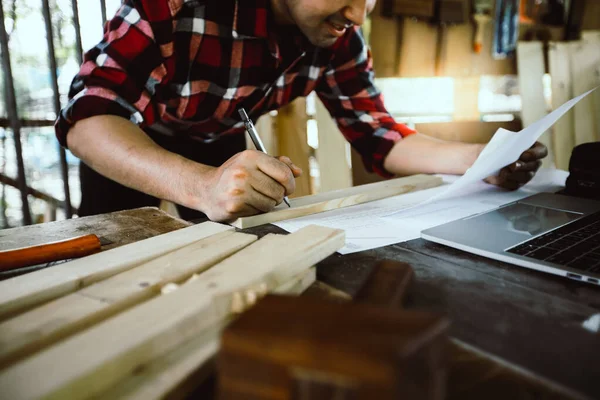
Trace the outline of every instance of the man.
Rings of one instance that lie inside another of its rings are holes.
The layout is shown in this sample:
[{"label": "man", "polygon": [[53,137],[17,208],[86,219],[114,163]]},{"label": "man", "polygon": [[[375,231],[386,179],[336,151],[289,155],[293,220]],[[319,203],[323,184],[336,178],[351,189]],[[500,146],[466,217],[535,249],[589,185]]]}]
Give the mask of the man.
[{"label": "man", "polygon": [[[179,210],[184,218],[193,218],[195,209],[218,221],[269,211],[294,191],[294,178],[302,173],[288,157],[275,158],[246,148],[238,109],[244,107],[253,119],[315,90],[338,124],[345,137],[361,154],[367,168],[385,176],[431,173],[464,174],[482,150],[482,145],[447,142],[432,138],[396,123],[387,112],[373,83],[370,54],[359,29],[376,0],[127,0],[106,28],[103,41],[87,53],[80,72],[73,82],[70,101],[56,121],[57,138],[83,161],[81,168],[82,194],[81,214],[85,215],[147,205],[157,205],[159,197],[186,207]],[[532,178],[546,152],[545,146],[538,144],[523,154],[520,161],[506,168],[489,182],[514,189]]]}]

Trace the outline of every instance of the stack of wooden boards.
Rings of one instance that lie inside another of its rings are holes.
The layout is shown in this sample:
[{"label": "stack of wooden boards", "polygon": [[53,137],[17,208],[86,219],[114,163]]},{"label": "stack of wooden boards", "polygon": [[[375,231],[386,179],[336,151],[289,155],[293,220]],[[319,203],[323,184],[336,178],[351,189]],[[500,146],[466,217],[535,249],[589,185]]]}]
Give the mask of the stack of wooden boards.
[{"label": "stack of wooden boards", "polygon": [[[258,241],[257,236],[236,232],[230,227],[209,222],[158,236],[26,275],[0,282],[0,392],[2,398],[17,399],[50,398],[159,398],[172,391],[216,352],[220,333],[229,320],[267,293],[300,293],[315,280],[314,265],[345,245],[343,231],[313,225],[290,235],[268,235]],[[166,287],[176,288],[164,294]]]}]

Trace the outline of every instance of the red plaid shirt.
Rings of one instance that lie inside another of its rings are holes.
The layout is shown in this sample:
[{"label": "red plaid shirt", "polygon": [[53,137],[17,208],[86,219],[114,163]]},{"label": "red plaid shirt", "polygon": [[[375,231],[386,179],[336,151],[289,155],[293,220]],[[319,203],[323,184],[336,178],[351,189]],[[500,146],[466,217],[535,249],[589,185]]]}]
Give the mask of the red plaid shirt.
[{"label": "red plaid shirt", "polygon": [[202,140],[215,140],[220,135],[239,133],[244,130],[237,110],[244,106],[252,119],[289,103],[296,98],[315,91],[335,119],[344,136],[361,155],[367,168],[385,176],[390,175],[383,169],[383,161],[395,142],[414,131],[394,121],[384,107],[381,94],[374,86],[370,52],[358,28],[351,29],[328,50],[312,46],[296,29],[275,26],[269,0],[125,0],[115,17],[107,24],[103,40],[86,54],[81,70],[72,83],[69,102],[56,121],[56,134],[62,145],[66,146],[66,136],[73,123],[91,116],[109,114],[122,116],[144,128],[167,133],[185,133]]}]

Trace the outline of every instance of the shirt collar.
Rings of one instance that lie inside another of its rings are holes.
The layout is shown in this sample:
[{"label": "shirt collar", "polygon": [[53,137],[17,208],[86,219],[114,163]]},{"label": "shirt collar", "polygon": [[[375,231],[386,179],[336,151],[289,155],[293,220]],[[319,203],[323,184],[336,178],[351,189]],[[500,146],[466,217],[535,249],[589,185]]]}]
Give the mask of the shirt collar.
[{"label": "shirt collar", "polygon": [[[242,38],[249,38],[264,39],[268,41],[270,51],[273,57],[277,59],[281,59],[288,54],[300,54],[306,51],[311,44],[296,26],[281,26],[276,23],[270,0],[236,0],[233,23],[233,32],[234,36]],[[285,48],[285,52],[281,50]]]},{"label": "shirt collar", "polygon": [[268,39],[270,30],[274,24],[274,18],[271,9],[270,0],[236,0],[234,7],[234,16],[232,28],[235,36],[240,37],[263,39]]}]

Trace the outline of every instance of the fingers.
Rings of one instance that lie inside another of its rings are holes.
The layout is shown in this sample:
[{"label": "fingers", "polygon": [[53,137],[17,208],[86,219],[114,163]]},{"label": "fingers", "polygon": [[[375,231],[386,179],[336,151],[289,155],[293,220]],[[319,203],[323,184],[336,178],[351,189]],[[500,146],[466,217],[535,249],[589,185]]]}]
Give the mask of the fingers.
[{"label": "fingers", "polygon": [[542,164],[542,160],[537,160],[535,161],[528,161],[530,162],[522,161],[518,161],[512,164],[507,167],[511,172],[526,171],[536,171],[540,168]]},{"label": "fingers", "polygon": [[285,188],[280,184],[269,176],[263,173],[262,171],[256,170],[253,174],[252,178],[248,181],[254,191],[262,195],[271,199],[275,204],[272,208],[276,205],[282,202],[285,195]]},{"label": "fingers", "polygon": [[[253,190],[248,193],[248,195],[245,199],[245,204],[253,208],[259,212],[268,212],[272,210],[279,203],[270,197],[265,195],[258,191]],[[252,213],[256,214],[257,212]]]},{"label": "fingers", "polygon": [[234,188],[228,191],[226,199],[224,203],[224,210],[230,218],[234,218],[258,214],[258,213],[271,211],[276,206],[277,202],[273,199],[253,189],[249,182],[245,181],[246,182],[237,182]]},{"label": "fingers", "polygon": [[536,172],[542,165],[542,159],[548,155],[548,149],[542,143],[536,142],[533,146],[522,154],[519,160],[502,169],[497,176],[487,178],[485,182],[500,186],[510,190],[515,190],[530,181],[534,176]]},{"label": "fingers", "polygon": [[256,164],[259,170],[271,178],[285,188],[285,195],[291,195],[295,190],[295,182],[294,175],[288,164],[285,163],[262,153],[257,159]]},{"label": "fingers", "polygon": [[295,178],[301,176],[303,172],[302,169],[295,165],[288,157],[284,156],[279,156],[281,157],[277,157],[278,160],[286,164],[291,170]]},{"label": "fingers", "polygon": [[271,211],[275,207],[282,202],[286,192],[292,193],[295,188],[294,174],[289,165],[261,152],[249,150],[238,154],[230,159],[219,169],[223,171],[220,180],[220,188],[213,188],[221,198],[219,202],[224,213],[227,217],[232,218]]},{"label": "fingers", "polygon": [[489,183],[497,185],[505,188],[511,190],[515,190],[530,181],[535,175],[535,170],[513,170],[513,165],[503,168],[500,172],[497,177],[491,177],[486,180]]},{"label": "fingers", "polygon": [[546,146],[540,142],[536,142],[531,148],[527,150],[521,155],[520,160],[525,162],[534,161],[540,160],[544,158],[548,155],[548,150]]},{"label": "fingers", "polygon": [[524,184],[528,182],[534,177],[535,173],[534,171],[525,171],[509,172],[509,171],[504,173],[504,176],[500,178],[506,181],[513,181],[522,184]]}]

